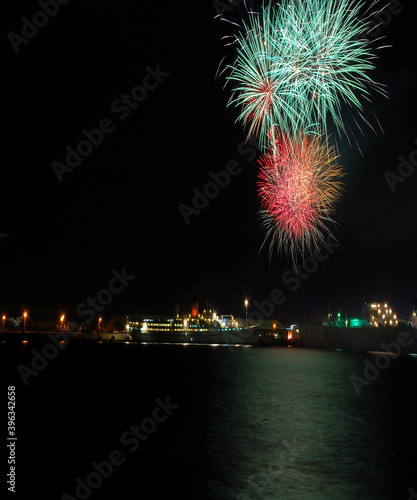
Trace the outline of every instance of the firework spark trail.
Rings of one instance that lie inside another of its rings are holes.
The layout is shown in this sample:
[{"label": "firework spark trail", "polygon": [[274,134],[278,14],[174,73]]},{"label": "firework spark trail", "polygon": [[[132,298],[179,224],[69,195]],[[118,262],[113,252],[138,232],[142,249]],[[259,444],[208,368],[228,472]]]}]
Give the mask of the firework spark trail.
[{"label": "firework spark trail", "polygon": [[302,131],[306,133],[327,134],[327,121],[330,116],[339,134],[349,135],[343,123],[342,112],[345,107],[357,111],[362,118],[363,103],[370,100],[371,92],[376,91],[385,95],[383,86],[374,82],[368,73],[374,69],[375,52],[366,36],[372,27],[370,14],[361,15],[365,2],[348,0],[319,0],[299,1],[283,0],[280,5],[270,4],[262,9],[260,13],[250,12],[248,23],[243,23],[243,33],[235,37],[238,55],[233,65],[227,66],[230,71],[227,79],[236,83],[230,103],[242,108],[238,118],[248,129],[248,137],[256,137],[265,150],[268,145],[268,132],[275,126],[296,136]]},{"label": "firework spark trail", "polygon": [[269,151],[260,158],[259,162],[261,166],[258,185],[258,193],[261,199],[261,218],[266,230],[265,242],[270,239],[270,256],[275,246],[292,257],[294,264],[299,254],[303,257],[308,253],[318,249],[325,240],[327,235],[331,235],[332,218],[336,203],[341,196],[342,186],[340,179],[343,174],[333,147],[320,137],[300,135],[297,139],[290,138],[286,135],[275,133],[276,139]]},{"label": "firework spark trail", "polygon": [[278,3],[268,2],[258,13],[245,4],[247,21],[242,23],[232,22],[241,31],[231,39],[238,53],[232,64],[226,65],[224,71],[228,72],[227,81],[234,85],[233,92],[228,104],[240,108],[238,119],[246,127],[248,138],[257,138],[264,154],[259,161],[261,167],[257,191],[261,199],[261,219],[266,231],[265,243],[270,239],[270,255],[275,246],[292,257],[294,263],[300,253],[303,259],[306,254],[318,249],[331,233],[335,205],[341,196],[343,175],[334,147],[329,142],[329,129],[334,128],[337,137],[345,135],[350,143],[350,134],[356,139],[350,123],[351,119],[362,134],[362,123],[373,128],[365,113],[365,103],[370,101],[374,91],[386,95],[384,87],[373,80],[369,73],[375,69],[376,50],[386,47],[374,45],[367,36],[373,28],[371,11],[381,0],[374,0],[366,10],[364,0],[282,0]]}]

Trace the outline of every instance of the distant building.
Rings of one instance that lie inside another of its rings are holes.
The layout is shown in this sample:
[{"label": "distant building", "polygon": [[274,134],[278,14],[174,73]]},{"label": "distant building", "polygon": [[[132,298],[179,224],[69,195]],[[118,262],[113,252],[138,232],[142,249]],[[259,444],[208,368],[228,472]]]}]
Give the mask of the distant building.
[{"label": "distant building", "polygon": [[372,327],[397,326],[399,321],[397,316],[387,302],[381,303],[373,303],[369,304],[367,308],[367,312],[369,316],[369,322]]},{"label": "distant building", "polygon": [[262,336],[267,337],[283,338],[287,339],[287,329],[282,323],[275,319],[270,320],[268,319],[264,319],[262,320],[258,320],[257,323],[258,324],[257,329]]},{"label": "distant building", "polygon": [[349,327],[352,328],[362,328],[369,327],[370,325],[369,321],[367,319],[355,318],[349,318]]},{"label": "distant building", "polygon": [[347,327],[349,326],[349,322],[346,313],[343,319],[340,312],[337,312],[337,317],[333,317],[333,314],[329,313],[326,319],[327,320],[324,320],[322,324],[325,326],[338,327]]},{"label": "distant building", "polygon": [[300,332],[300,328],[298,324],[293,324],[288,328],[287,329],[287,338],[288,342],[292,342],[300,340],[301,337]]},{"label": "distant building", "polygon": [[325,326],[328,326],[342,328],[365,328],[370,326],[369,320],[355,317],[347,317],[346,313],[343,318],[340,311],[334,319],[332,315],[333,314],[329,314],[326,320],[321,323]]}]

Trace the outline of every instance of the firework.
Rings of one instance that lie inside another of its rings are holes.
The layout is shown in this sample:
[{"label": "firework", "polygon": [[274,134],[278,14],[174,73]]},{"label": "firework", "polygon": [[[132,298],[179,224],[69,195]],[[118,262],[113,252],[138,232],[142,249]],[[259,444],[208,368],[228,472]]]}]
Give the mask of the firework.
[{"label": "firework", "polygon": [[363,115],[363,104],[374,90],[384,93],[383,87],[372,80],[368,73],[374,69],[375,53],[367,36],[372,27],[370,14],[361,14],[364,4],[363,0],[310,0],[306,1],[282,0],[279,5],[271,4],[259,13],[250,12],[248,24],[243,24],[242,34],[235,38],[238,55],[233,65],[228,66],[230,73],[228,77],[235,85],[230,103],[242,108],[238,118],[248,129],[248,137],[257,137],[265,150],[268,143],[267,137],[274,126],[295,136],[301,132],[327,135],[327,120],[331,118],[338,132],[348,135],[342,116],[344,107],[350,112],[354,110],[370,125]]},{"label": "firework", "polygon": [[295,141],[282,133],[276,138],[269,151],[260,158],[261,169],[259,174],[258,193],[261,199],[261,218],[266,230],[265,242],[270,239],[270,254],[276,244],[279,250],[291,255],[294,262],[299,254],[303,257],[319,247],[331,233],[330,228],[333,224],[332,215],[342,190],[341,178],[343,174],[333,147],[319,137],[300,135]]}]

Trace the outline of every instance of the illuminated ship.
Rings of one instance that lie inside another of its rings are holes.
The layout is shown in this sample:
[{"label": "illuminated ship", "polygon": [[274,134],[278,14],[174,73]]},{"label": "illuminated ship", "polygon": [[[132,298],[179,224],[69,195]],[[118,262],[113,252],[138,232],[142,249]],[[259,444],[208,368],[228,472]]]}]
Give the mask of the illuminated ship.
[{"label": "illuminated ship", "polygon": [[177,314],[173,316],[144,314],[134,317],[129,317],[126,327],[133,341],[148,342],[193,343],[240,344],[275,343],[276,337],[266,335],[258,329],[258,324],[246,327],[242,320],[235,319],[233,315],[223,315],[219,316],[211,310],[204,310],[201,315],[198,310],[198,304],[193,304],[189,315],[183,315]]}]

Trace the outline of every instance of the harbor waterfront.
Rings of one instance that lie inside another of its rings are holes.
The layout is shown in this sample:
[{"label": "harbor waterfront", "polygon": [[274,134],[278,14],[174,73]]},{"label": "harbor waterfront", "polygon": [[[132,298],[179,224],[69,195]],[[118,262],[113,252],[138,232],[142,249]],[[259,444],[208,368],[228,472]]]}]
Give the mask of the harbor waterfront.
[{"label": "harbor waterfront", "polygon": [[[55,321],[46,322],[31,320],[25,311],[22,320],[23,330],[5,331],[3,318],[3,330],[0,334],[2,340],[26,340],[35,335],[49,335],[68,336],[74,339],[90,341],[175,343],[184,344],[227,344],[304,347],[353,351],[392,351],[391,347],[400,354],[417,353],[417,343],[416,310],[412,312],[409,320],[400,320],[388,303],[365,303],[363,318],[342,316],[340,312],[334,317],[330,313],[320,324],[302,323],[285,327],[278,319],[257,319],[236,317],[232,314],[217,314],[211,309],[205,309],[200,313],[197,301],[191,305],[191,312],[172,315],[139,314],[123,315],[105,323],[101,316],[97,318],[97,330],[92,330],[92,323],[80,325],[61,314],[57,325]],[[48,325],[50,330],[44,330],[40,327]],[[111,325],[118,325],[120,329],[112,329]],[[249,303],[245,300],[246,310]]]},{"label": "harbor waterfront", "polygon": [[278,347],[315,348],[329,350],[341,350],[353,352],[388,352],[396,355],[417,354],[417,331],[415,327],[363,328],[359,329],[330,327],[321,325],[295,325],[284,334],[264,333],[259,328],[243,329],[237,331],[201,332],[194,333],[154,331],[144,333],[138,330],[132,330],[124,332],[58,332],[6,332],[0,333],[0,341],[5,342],[27,342],[35,340],[50,341],[55,338],[57,342],[66,342],[70,339],[77,342],[103,342],[116,343],[120,342],[174,344],[248,345],[255,345],[268,347]]},{"label": "harbor waterfront", "polygon": [[[337,496],[340,500],[408,498],[417,486],[414,481],[417,464],[417,434],[413,402],[417,386],[417,332],[413,322],[397,321],[387,303],[388,320],[379,316],[375,321],[331,315],[321,324],[293,324],[286,327],[276,319],[264,320],[218,315],[209,310],[199,313],[195,306],[189,314],[161,315],[143,314],[124,316],[125,322],[110,323],[99,317],[96,332],[72,321],[63,314],[59,316],[60,323],[52,331],[40,330],[29,313],[23,316],[23,330],[0,333],[0,365],[16,395],[16,433],[14,482],[23,499],[30,495],[30,485],[42,472],[42,464],[47,463],[50,479],[43,487],[43,499],[79,500],[116,498],[121,490],[126,498],[169,498],[174,494],[186,499],[289,499],[329,500]],[[109,330],[111,324],[125,327]]]}]

